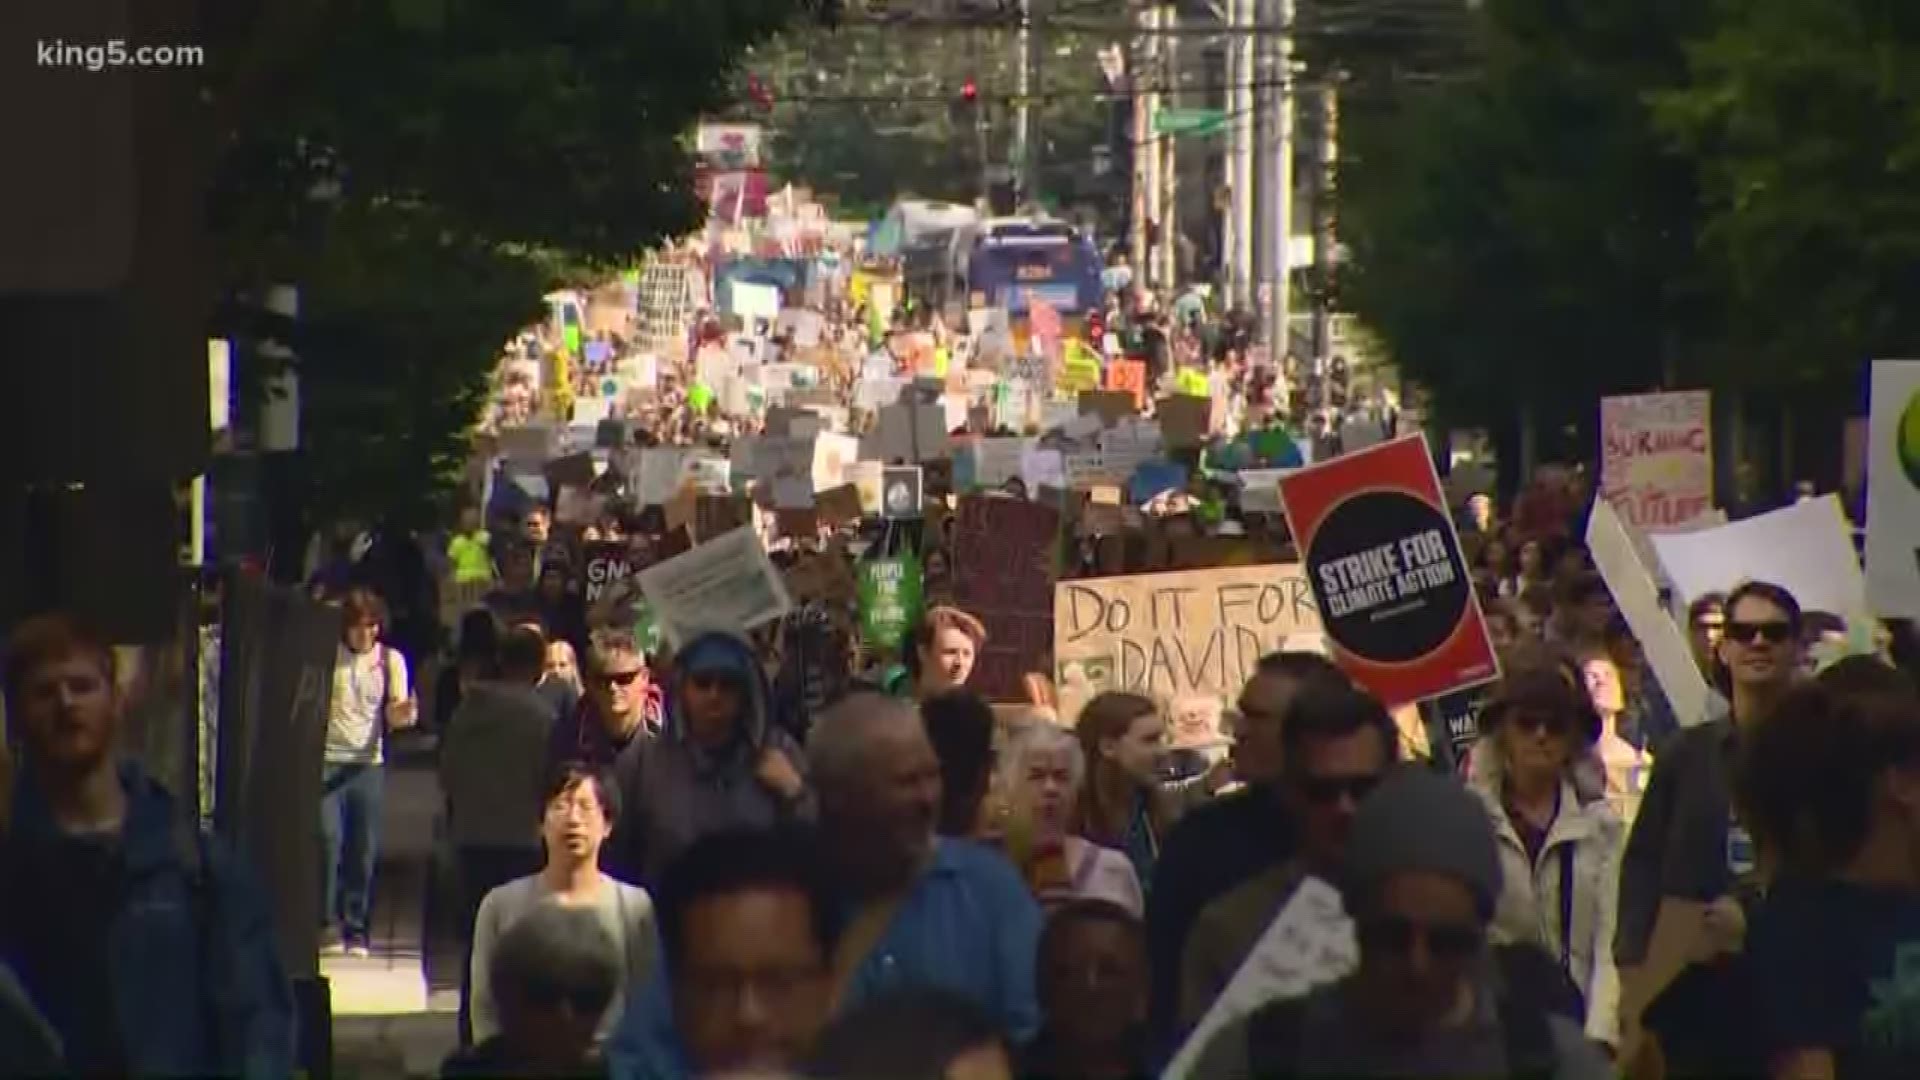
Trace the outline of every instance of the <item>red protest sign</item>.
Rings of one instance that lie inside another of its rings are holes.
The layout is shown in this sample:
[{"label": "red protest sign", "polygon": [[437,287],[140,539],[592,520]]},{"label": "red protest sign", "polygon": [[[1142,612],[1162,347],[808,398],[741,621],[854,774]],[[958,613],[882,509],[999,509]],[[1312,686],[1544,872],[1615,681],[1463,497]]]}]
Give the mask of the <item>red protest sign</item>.
[{"label": "red protest sign", "polygon": [[1499,676],[1497,660],[1424,437],[1415,434],[1294,472],[1280,479],[1281,496],[1315,598],[1329,646],[1338,665],[1390,707],[1415,702],[1494,680]]},{"label": "red protest sign", "polygon": [[1133,394],[1136,410],[1144,410],[1146,403],[1146,364],[1142,360],[1118,359],[1107,362],[1106,370],[1105,389],[1112,391],[1125,391]]}]

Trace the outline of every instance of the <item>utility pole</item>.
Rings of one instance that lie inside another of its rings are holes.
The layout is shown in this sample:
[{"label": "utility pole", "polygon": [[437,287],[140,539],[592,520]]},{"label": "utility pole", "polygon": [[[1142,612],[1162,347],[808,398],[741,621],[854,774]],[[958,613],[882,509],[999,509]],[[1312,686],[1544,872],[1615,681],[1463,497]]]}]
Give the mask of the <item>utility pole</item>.
[{"label": "utility pole", "polygon": [[1033,188],[1031,114],[1030,100],[1033,88],[1034,58],[1031,6],[1032,0],[1018,0],[1018,26],[1016,36],[1016,93],[1013,144],[1010,163],[1016,187],[1016,209],[1032,195]]},{"label": "utility pole", "polygon": [[1266,238],[1266,263],[1260,276],[1265,296],[1266,332],[1273,363],[1282,364],[1290,350],[1291,335],[1290,258],[1294,143],[1295,139],[1293,59],[1295,0],[1266,0],[1269,21],[1278,27],[1276,32],[1263,38],[1267,62],[1259,98],[1265,107],[1268,145],[1262,147],[1261,161],[1266,165],[1262,182],[1262,232]]},{"label": "utility pole", "polygon": [[1150,1],[1136,15],[1141,32],[1135,39],[1129,70],[1135,104],[1134,271],[1136,279],[1144,288],[1155,286],[1155,235],[1163,229],[1160,137],[1155,131],[1154,119],[1160,108],[1158,65],[1162,8]]},{"label": "utility pole", "polygon": [[1255,0],[1227,0],[1228,31],[1226,116],[1228,209],[1224,223],[1222,253],[1226,265],[1227,299],[1228,306],[1250,305],[1253,293],[1254,239],[1254,148],[1255,144],[1254,85],[1256,79],[1255,36],[1251,28]]},{"label": "utility pole", "polygon": [[[1161,229],[1161,287],[1170,294],[1178,285],[1179,250],[1178,201],[1178,139],[1169,135],[1160,139],[1157,144],[1163,156],[1161,168],[1163,183]],[[1167,108],[1178,104],[1180,50],[1177,37],[1166,33],[1161,44],[1163,63],[1161,74],[1163,90],[1168,97]],[[1170,4],[1162,8],[1161,24],[1162,30],[1173,30],[1178,24],[1178,9]]]},{"label": "utility pole", "polygon": [[1313,133],[1313,254],[1316,286],[1313,314],[1313,344],[1316,367],[1327,365],[1333,354],[1331,287],[1335,271],[1334,258],[1337,239],[1335,200],[1337,180],[1339,101],[1337,82],[1330,78],[1315,93],[1316,121]]}]

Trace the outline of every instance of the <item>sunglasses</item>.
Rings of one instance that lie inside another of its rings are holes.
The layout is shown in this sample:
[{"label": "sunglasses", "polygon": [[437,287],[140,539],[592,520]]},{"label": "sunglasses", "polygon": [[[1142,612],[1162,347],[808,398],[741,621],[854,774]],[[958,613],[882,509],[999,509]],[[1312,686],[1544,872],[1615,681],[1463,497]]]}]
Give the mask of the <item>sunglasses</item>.
[{"label": "sunglasses", "polygon": [[629,671],[617,672],[606,672],[598,675],[598,681],[604,685],[620,687],[624,688],[631,685],[644,674],[644,669],[634,669]]},{"label": "sunglasses", "polygon": [[1794,629],[1790,623],[1782,621],[1748,622],[1743,621],[1727,621],[1724,627],[1724,635],[1727,639],[1743,644],[1750,645],[1762,640],[1770,644],[1783,644],[1793,637]]},{"label": "sunglasses", "polygon": [[1308,801],[1317,804],[1326,805],[1335,803],[1344,795],[1359,804],[1379,783],[1381,776],[1355,776],[1351,777],[1307,777],[1300,781],[1301,790]]},{"label": "sunglasses", "polygon": [[1519,731],[1531,735],[1536,735],[1542,732],[1556,736],[1564,736],[1570,729],[1569,724],[1562,718],[1552,714],[1537,712],[1520,712],[1512,716],[1511,721]]},{"label": "sunglasses", "polygon": [[1427,951],[1437,957],[1457,960],[1471,955],[1482,947],[1484,932],[1478,927],[1435,925],[1421,923],[1403,917],[1392,916],[1370,919],[1358,927],[1359,939],[1369,948],[1402,956],[1410,953],[1416,939],[1423,940]]}]

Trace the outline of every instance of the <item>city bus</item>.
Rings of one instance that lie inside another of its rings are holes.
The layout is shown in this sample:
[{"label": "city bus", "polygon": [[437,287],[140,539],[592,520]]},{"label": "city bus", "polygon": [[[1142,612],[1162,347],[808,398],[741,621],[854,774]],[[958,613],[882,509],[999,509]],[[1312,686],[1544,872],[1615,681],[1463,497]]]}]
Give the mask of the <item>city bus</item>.
[{"label": "city bus", "polygon": [[983,223],[966,244],[965,285],[969,307],[1005,307],[1013,321],[1024,321],[1033,299],[1040,299],[1059,312],[1064,320],[1078,322],[1099,308],[1103,302],[1102,263],[1093,241],[1067,222],[1040,219],[996,219]]}]

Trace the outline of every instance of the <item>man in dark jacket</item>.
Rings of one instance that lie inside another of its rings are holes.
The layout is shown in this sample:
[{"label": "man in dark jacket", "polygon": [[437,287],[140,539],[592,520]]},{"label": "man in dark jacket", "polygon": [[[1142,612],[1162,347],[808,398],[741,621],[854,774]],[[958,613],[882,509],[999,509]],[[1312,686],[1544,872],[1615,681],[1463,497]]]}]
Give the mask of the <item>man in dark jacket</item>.
[{"label": "man in dark jacket", "polygon": [[769,721],[770,705],[766,675],[750,644],[736,635],[714,631],[693,638],[676,654],[663,731],[642,747],[636,770],[623,779],[623,811],[612,840],[618,850],[609,871],[635,882],[654,882],[667,864],[702,835],[728,828],[765,828],[813,816],[812,792],[804,774],[802,751],[786,732]]},{"label": "man in dark jacket", "polygon": [[65,617],[42,617],[23,623],[6,646],[5,694],[8,714],[24,737],[25,759],[0,860],[0,954],[58,1034],[71,1072],[81,1075],[166,1075],[289,1076],[293,1071],[292,1006],[266,899],[235,855],[194,829],[192,811],[176,808],[167,792],[135,764],[118,762],[113,751],[126,704],[115,680],[113,653],[99,638]]}]

